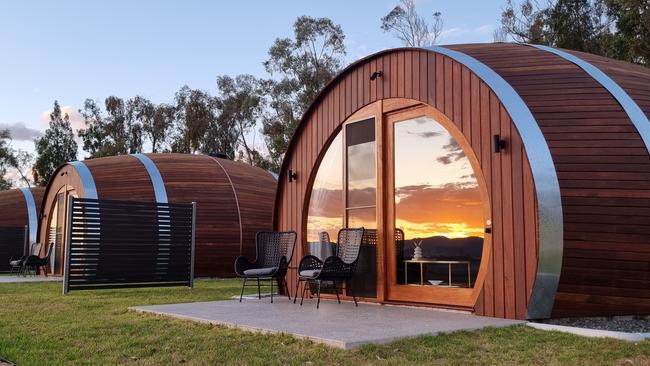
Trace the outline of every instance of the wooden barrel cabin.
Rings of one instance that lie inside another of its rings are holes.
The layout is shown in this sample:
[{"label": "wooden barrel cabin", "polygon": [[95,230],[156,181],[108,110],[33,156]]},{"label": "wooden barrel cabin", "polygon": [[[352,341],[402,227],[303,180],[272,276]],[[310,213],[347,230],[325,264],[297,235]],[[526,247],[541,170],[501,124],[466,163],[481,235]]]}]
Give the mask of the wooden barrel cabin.
[{"label": "wooden barrel cabin", "polygon": [[7,272],[11,270],[9,263],[11,258],[18,259],[29,250],[29,245],[37,242],[37,237],[38,215],[42,199],[44,192],[44,188],[38,187],[33,188],[26,188],[14,189],[0,192],[0,272]]},{"label": "wooden barrel cabin", "polygon": [[[334,78],[305,113],[290,144],[280,174],[275,212],[275,229],[299,231],[300,244],[293,265],[305,254],[330,255],[340,227],[364,227],[368,231],[354,279],[347,290],[374,302],[454,308],[488,316],[518,319],[539,319],[552,317],[650,314],[650,70],[636,65],[579,52],[525,44],[479,44],[385,50],[355,62]],[[295,289],[295,274],[289,276],[289,289]]]},{"label": "wooden barrel cabin", "polygon": [[71,162],[63,165],[54,172],[45,190],[38,233],[41,242],[55,243],[55,255],[54,274],[63,274],[67,197],[72,196],[76,197],[139,202],[184,203],[196,202],[195,267],[195,277],[226,277],[234,275],[233,264],[236,257],[241,254],[255,256],[254,238],[257,231],[270,230],[272,225],[272,212],[277,181],[269,172],[246,164],[204,155],[174,154],[132,154]]}]

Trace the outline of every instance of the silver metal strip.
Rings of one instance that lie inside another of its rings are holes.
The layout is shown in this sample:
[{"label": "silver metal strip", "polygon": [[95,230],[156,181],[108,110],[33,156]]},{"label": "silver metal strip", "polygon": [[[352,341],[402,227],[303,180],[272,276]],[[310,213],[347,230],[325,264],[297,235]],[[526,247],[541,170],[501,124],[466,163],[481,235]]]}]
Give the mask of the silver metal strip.
[{"label": "silver metal strip", "polygon": [[[168,263],[160,259],[169,254],[170,248],[170,237],[163,234],[163,228],[167,228],[167,225],[164,221],[170,217],[169,207],[164,208],[158,207],[158,235],[159,239],[158,246],[156,274],[163,276],[168,272]],[[154,161],[142,153],[130,154],[139,160],[143,165],[147,171],[152,185],[157,204],[169,204],[164,182],[160,173]]]},{"label": "silver metal strip", "polygon": [[131,155],[138,159],[144,166],[148,173],[153,187],[155,196],[158,203],[168,203],[168,199],[164,182],[160,173],[155,163],[149,157],[141,153],[131,154]]},{"label": "silver metal strip", "polygon": [[27,209],[28,216],[29,236],[29,241],[30,245],[37,242],[37,215],[35,201],[32,193],[29,188],[20,188],[25,200]]},{"label": "silver metal strip", "polygon": [[432,46],[429,50],[445,55],[466,66],[487,84],[496,95],[509,114],[522,139],[532,171],[537,201],[539,232],[539,247],[537,271],[536,277],[528,307],[527,318],[532,319],[548,318],[551,314],[559,281],[563,252],[563,216],[559,183],[550,151],[545,139],[535,119],[524,101],[516,92],[513,87],[494,71],[478,60],[466,54],[439,46]]},{"label": "silver metal strip", "polygon": [[629,118],[636,128],[642,139],[648,151],[650,152],[650,121],[635,101],[612,79],[602,71],[592,64],[576,56],[565,51],[543,45],[527,44],[527,45],[556,55],[578,66],[600,84],[616,99],[627,114]]},{"label": "silver metal strip", "polygon": [[73,166],[77,172],[80,178],[83,187],[84,197],[92,199],[98,199],[98,195],[93,176],[89,169],[83,162],[79,161],[75,161],[68,163]]}]

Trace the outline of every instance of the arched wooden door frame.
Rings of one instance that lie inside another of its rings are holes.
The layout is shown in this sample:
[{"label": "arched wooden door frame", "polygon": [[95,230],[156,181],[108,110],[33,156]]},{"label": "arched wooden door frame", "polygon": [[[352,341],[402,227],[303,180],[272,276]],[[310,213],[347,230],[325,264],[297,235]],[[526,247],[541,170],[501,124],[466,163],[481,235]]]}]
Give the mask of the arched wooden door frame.
[{"label": "arched wooden door frame", "polygon": [[[388,288],[387,283],[390,279],[387,256],[387,249],[389,245],[394,245],[394,237],[385,235],[391,222],[387,217],[387,211],[390,206],[386,188],[391,160],[387,158],[388,145],[386,115],[406,112],[412,110],[421,110],[424,115],[432,118],[443,126],[456,140],[461,146],[471,164],[476,177],[483,202],[485,220],[492,220],[491,199],[485,180],[484,173],[470,144],[454,122],[443,113],[429,105],[413,99],[397,98],[390,98],[376,101],[363,107],[350,115],[332,134],[319,155],[309,177],[302,210],[302,234],[303,252],[308,254],[307,241],[307,222],[312,190],[321,162],[335,138],[342,130],[346,124],[374,117],[375,122],[377,158],[376,162],[377,190],[376,209],[377,239],[379,244],[377,248],[377,298],[363,298],[367,301],[383,303],[395,302],[388,297]],[[435,305],[473,310],[483,287],[491,258],[492,246],[492,239],[490,233],[485,234],[480,265],[476,279],[472,288],[461,288],[437,289],[440,295],[427,299],[404,300],[396,301],[401,303],[408,302],[419,303],[425,305]]]},{"label": "arched wooden door frame", "polygon": [[[405,120],[420,117],[428,117],[443,126],[458,143],[461,147],[471,165],[476,178],[483,205],[484,226],[486,230],[484,237],[481,259],[477,276],[472,288],[451,288],[439,287],[428,289],[426,298],[421,297],[424,291],[408,286],[396,286],[396,270],[394,261],[390,258],[395,258],[395,249],[394,235],[387,236],[385,243],[387,268],[386,272],[385,283],[390,285],[386,287],[386,300],[391,301],[421,303],[473,309],[481,292],[487,271],[492,249],[491,231],[492,214],[491,203],[484,174],[477,157],[469,142],[451,119],[438,110],[424,103],[412,104],[416,101],[404,100],[400,102],[406,107],[383,113],[382,120],[385,138],[384,154],[394,152],[393,139],[393,124]],[[385,232],[392,232],[395,217],[394,206],[389,200],[393,200],[394,184],[392,173],[394,169],[394,157],[385,155],[386,169],[383,182],[384,194],[386,200],[384,217],[385,223]]]}]

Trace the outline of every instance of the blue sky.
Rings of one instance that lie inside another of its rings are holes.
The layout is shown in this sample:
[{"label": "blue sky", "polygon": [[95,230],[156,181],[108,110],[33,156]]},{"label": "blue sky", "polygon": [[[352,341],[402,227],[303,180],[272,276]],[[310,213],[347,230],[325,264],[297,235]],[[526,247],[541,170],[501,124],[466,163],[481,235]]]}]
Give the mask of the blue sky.
[{"label": "blue sky", "polygon": [[[102,101],[108,94],[127,98],[139,94],[158,102],[171,101],[174,93],[184,84],[213,91],[216,75],[249,73],[260,77],[265,74],[261,64],[266,58],[266,51],[276,37],[290,36],[295,18],[301,15],[330,18],[341,25],[346,35],[348,62],[382,49],[399,46],[400,42],[379,28],[379,19],[396,5],[397,1],[380,0],[368,1],[337,0],[317,1],[231,1],[227,2],[191,0],[183,1],[129,1],[125,0],[97,1],[45,1],[16,0],[0,4],[0,126],[12,126],[15,133],[14,146],[33,151],[33,136],[47,127],[44,116],[56,98],[72,116],[74,125],[82,122],[73,115],[87,97]],[[492,41],[492,30],[497,26],[504,0],[460,0],[450,1],[416,0],[419,13],[426,14],[441,11],[446,22],[440,44]]]}]

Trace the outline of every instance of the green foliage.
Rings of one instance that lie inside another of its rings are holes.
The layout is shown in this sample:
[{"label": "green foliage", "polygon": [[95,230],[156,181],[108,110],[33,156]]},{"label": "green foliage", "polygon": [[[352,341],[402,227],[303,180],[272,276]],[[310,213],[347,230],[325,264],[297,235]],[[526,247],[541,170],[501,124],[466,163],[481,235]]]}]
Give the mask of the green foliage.
[{"label": "green foliage", "polygon": [[239,147],[243,149],[241,158],[249,164],[254,165],[260,165],[260,152],[256,150],[255,146],[251,146],[247,140],[247,134],[253,132],[263,111],[263,92],[260,81],[251,75],[239,75],[234,78],[227,76],[221,76],[217,78],[217,89],[219,93],[216,101],[221,114],[212,128],[212,136],[207,136],[206,146],[213,146],[213,151],[225,153],[230,157],[234,158]]},{"label": "green foliage", "polygon": [[6,178],[8,167],[12,166],[12,162],[15,158],[13,154],[9,145],[11,138],[10,133],[8,129],[3,129],[5,130],[0,130],[0,191],[7,190],[12,188],[12,182]]},{"label": "green foliage", "polygon": [[608,16],[614,20],[617,31],[613,37],[609,41],[610,47],[606,48],[612,53],[607,53],[610,57],[614,57],[631,62],[633,62],[650,67],[650,2],[647,0],[604,0],[607,7],[606,11]]},{"label": "green foliage", "polygon": [[432,16],[433,20],[430,24],[426,19],[417,13],[414,0],[401,0],[399,5],[395,6],[387,15],[381,18],[381,29],[387,32],[391,32],[408,47],[425,47],[434,45],[441,33],[443,28],[443,21],[441,12],[435,12]]},{"label": "green foliage", "polygon": [[324,87],[336,74],[340,69],[346,52],[344,42],[345,36],[341,27],[327,18],[315,18],[301,15],[294,24],[294,38],[277,38],[268,51],[269,58],[263,63],[272,78],[265,81],[269,101],[263,123],[263,129],[269,154],[270,166],[278,170],[290,139],[302,115]]},{"label": "green foliage", "polygon": [[44,136],[35,141],[37,157],[34,166],[34,182],[38,185],[42,186],[46,185],[51,175],[57,167],[67,162],[73,161],[77,159],[77,144],[74,138],[74,133],[70,124],[68,114],[62,115],[61,108],[56,100],[50,118],[49,127],[45,132]]},{"label": "green foliage", "polygon": [[517,5],[508,0],[501,17],[502,31],[518,42],[541,44],[592,53],[637,63],[650,68],[650,3],[646,0],[556,0],[543,7],[533,0],[525,0]]},{"label": "green foliage", "polygon": [[187,86],[183,86],[175,95],[176,105],[176,122],[171,151],[182,153],[194,153],[200,150],[206,134],[210,126],[216,122],[217,115],[215,98],[206,91],[196,89],[192,89]]},{"label": "green foliage", "polygon": [[[141,138],[146,139],[151,143],[151,150],[154,154],[165,145],[168,131],[172,128],[175,119],[176,107],[162,102],[162,104],[154,104],[149,100],[141,96],[136,96],[127,102],[127,109],[130,120],[138,121],[137,125],[141,130]],[[142,140],[138,141],[142,145]]]},{"label": "green foliage", "polygon": [[135,103],[125,103],[123,99],[115,96],[110,96],[105,99],[105,116],[95,101],[88,98],[84,103],[84,108],[79,111],[84,118],[86,128],[78,130],[78,135],[82,139],[84,150],[90,153],[90,158],[109,156],[141,152],[143,147],[142,128],[140,121],[135,119],[136,114],[132,109]]}]

